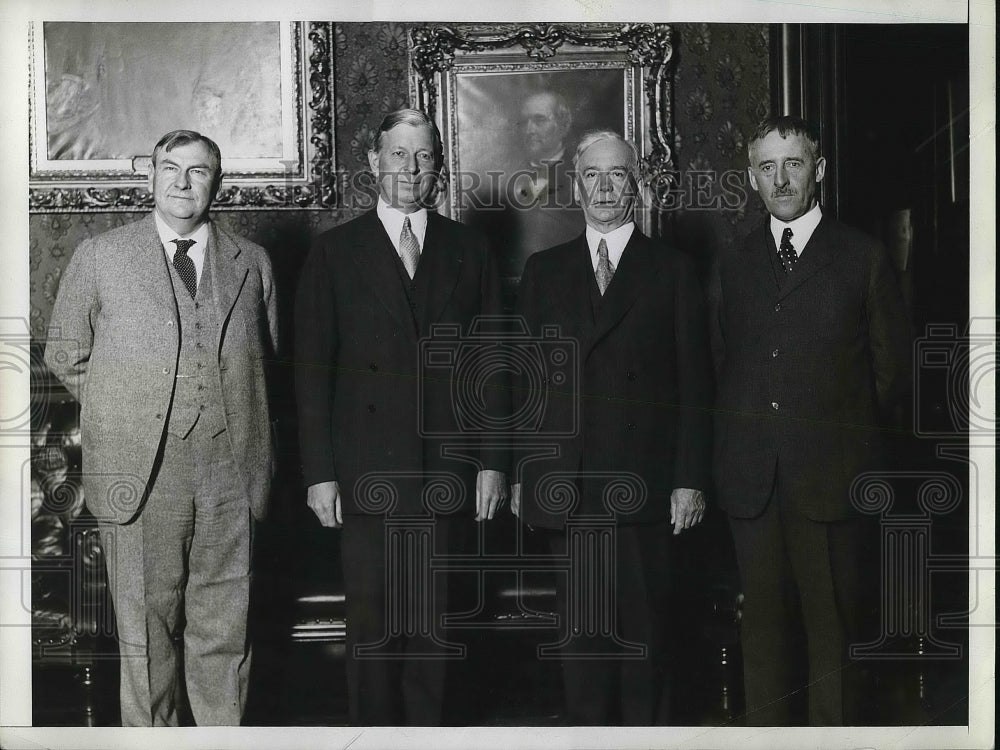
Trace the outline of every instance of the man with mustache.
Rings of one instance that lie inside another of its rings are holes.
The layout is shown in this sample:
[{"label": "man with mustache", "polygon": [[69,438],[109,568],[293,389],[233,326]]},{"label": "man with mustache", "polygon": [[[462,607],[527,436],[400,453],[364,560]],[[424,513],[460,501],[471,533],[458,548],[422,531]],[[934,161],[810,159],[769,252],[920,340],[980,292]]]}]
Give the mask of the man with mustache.
[{"label": "man with mustache", "polygon": [[[808,685],[808,723],[814,726],[855,723],[857,669],[849,666],[848,647],[859,640],[863,517],[852,507],[849,487],[858,474],[879,466],[879,423],[906,394],[910,381],[910,336],[905,306],[886,252],[874,239],[825,215],[815,194],[826,170],[816,129],[800,118],[784,116],[762,121],[749,141],[749,179],[770,214],[730,255],[721,258],[713,291],[713,346],[718,374],[715,425],[714,469],[718,504],[728,513],[745,598],[741,623],[748,724],[785,725],[796,721],[791,704],[804,683]],[[808,654],[808,679],[799,676],[798,630],[804,629]]]}]

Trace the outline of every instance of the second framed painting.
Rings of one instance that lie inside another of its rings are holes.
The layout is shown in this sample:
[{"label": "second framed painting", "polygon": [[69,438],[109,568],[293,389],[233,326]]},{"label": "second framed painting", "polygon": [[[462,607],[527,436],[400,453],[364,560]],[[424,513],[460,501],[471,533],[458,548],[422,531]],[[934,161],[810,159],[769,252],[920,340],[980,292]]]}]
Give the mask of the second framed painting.
[{"label": "second framed painting", "polygon": [[[580,136],[590,130],[612,130],[637,144],[644,178],[669,172],[671,166],[669,69],[672,55],[669,26],[648,24],[632,25],[602,25],[579,26],[549,25],[532,26],[480,25],[417,28],[411,33],[411,100],[435,117],[442,134],[448,184],[439,211],[483,230],[494,244],[502,275],[508,283],[516,282],[529,255],[579,235],[585,222],[573,190],[573,157]],[[648,234],[654,220],[645,203],[636,218]]]}]

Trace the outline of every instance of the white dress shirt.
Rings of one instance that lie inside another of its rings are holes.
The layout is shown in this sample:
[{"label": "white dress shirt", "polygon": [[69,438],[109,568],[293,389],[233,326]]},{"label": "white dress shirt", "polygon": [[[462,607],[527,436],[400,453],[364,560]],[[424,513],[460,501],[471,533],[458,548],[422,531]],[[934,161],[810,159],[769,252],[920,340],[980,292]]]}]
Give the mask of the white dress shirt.
[{"label": "white dress shirt", "polygon": [[426,209],[422,208],[413,213],[406,214],[391,206],[380,195],[377,204],[377,215],[389,237],[397,253],[400,254],[400,236],[405,218],[409,216],[411,229],[422,252],[428,219]]},{"label": "white dress shirt", "polygon": [[630,221],[607,234],[602,234],[595,229],[588,225],[586,229],[586,238],[590,253],[593,268],[596,274],[598,262],[598,249],[600,240],[604,239],[607,245],[609,260],[612,267],[617,269],[626,246],[635,228],[635,223]]},{"label": "white dress shirt", "polygon": [[792,234],[791,242],[796,255],[800,257],[808,242],[822,218],[821,208],[818,203],[811,210],[789,223],[784,222],[771,215],[770,220],[770,229],[774,239],[776,248],[780,247],[781,237],[785,228],[791,228]]},{"label": "white dress shirt", "polygon": [[154,208],[154,215],[157,230],[168,261],[172,264],[173,258],[177,250],[177,245],[171,240],[180,239],[190,239],[195,240],[195,244],[188,249],[187,254],[194,263],[199,285],[201,281],[207,250],[209,234],[209,225],[207,221],[203,223],[193,232],[184,237],[171,228],[161,217]]}]

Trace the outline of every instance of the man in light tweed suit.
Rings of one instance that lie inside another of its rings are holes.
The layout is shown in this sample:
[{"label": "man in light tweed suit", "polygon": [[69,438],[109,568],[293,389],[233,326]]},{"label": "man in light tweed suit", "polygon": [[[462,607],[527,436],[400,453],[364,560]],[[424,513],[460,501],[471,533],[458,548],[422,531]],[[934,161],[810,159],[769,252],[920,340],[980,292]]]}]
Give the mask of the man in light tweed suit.
[{"label": "man in light tweed suit", "polygon": [[277,347],[276,299],[269,259],[262,248],[219,227],[207,217],[222,175],[218,145],[198,132],[179,130],[166,134],[155,147],[148,179],[156,210],[146,218],[88,240],[77,249],[62,280],[53,313],[45,361],[81,404],[84,487],[87,506],[98,520],[115,611],[121,654],[121,710],[123,726],[176,726],[182,673],[193,715],[199,725],[239,725],[244,709],[250,658],[247,624],[253,527],[265,515],[274,463],[264,366]]}]

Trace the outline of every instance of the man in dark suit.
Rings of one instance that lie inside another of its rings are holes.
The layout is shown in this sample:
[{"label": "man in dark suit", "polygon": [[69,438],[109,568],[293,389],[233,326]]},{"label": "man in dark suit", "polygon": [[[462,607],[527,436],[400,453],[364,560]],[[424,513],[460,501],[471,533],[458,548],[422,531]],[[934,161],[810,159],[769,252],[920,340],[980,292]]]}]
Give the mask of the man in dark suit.
[{"label": "man in dark suit", "polygon": [[[633,222],[638,157],[634,145],[609,130],[584,135],[574,157],[577,193],[586,219],[586,230],[573,240],[533,255],[525,267],[517,307],[532,335],[544,337],[543,327],[557,326],[561,337],[577,341],[579,381],[571,394],[558,377],[545,379],[544,410],[535,437],[550,437],[555,457],[525,461],[513,490],[512,509],[528,525],[546,529],[555,559],[571,557],[570,573],[557,575],[557,596],[565,638],[561,656],[569,723],[649,725],[669,721],[669,554],[671,537],[700,522],[705,510],[703,494],[709,480],[712,372],[705,307],[700,286],[689,259],[642,235]],[[525,378],[514,387],[516,413],[536,386]],[[579,556],[576,552],[593,544],[596,551]],[[586,570],[603,571],[589,579]]]},{"label": "man in dark suit", "polygon": [[719,504],[729,515],[744,594],[742,633],[748,722],[779,726],[792,722],[791,700],[804,684],[794,668],[799,661],[794,635],[801,620],[808,643],[808,721],[814,725],[838,725],[852,721],[846,651],[858,635],[862,527],[850,501],[850,483],[860,473],[878,465],[879,420],[907,390],[910,378],[910,338],[904,304],[885,251],[875,240],[823,214],[815,193],[826,169],[816,131],[802,119],[780,116],[761,123],[749,142],[749,179],[770,216],[729,256],[721,258],[714,294],[713,341],[719,374],[715,434],[715,476]]},{"label": "man in dark suit", "polygon": [[[476,520],[490,520],[506,495],[506,453],[484,445],[467,460],[445,453],[446,435],[460,435],[465,428],[452,409],[455,387],[477,388],[477,383],[457,383],[454,374],[421,360],[420,341],[433,333],[432,326],[451,325],[465,337],[475,316],[500,314],[499,280],[482,236],[427,209],[435,197],[443,155],[437,127],[423,112],[407,109],[389,114],[380,125],[369,152],[369,166],[378,179],[378,208],[320,236],[304,267],[296,305],[296,377],[303,469],[309,504],[324,526],[343,527],[342,550],[348,623],[347,662],[350,719],[355,724],[441,724],[445,670],[438,627],[447,602],[447,586],[428,570],[400,569],[386,550],[388,529],[399,517],[434,518],[433,543],[437,552],[447,552],[450,530],[474,513]],[[443,482],[453,488],[457,502],[448,509],[432,503],[432,484]],[[491,387],[486,395],[488,416],[502,417],[505,389]],[[430,632],[410,617],[415,612],[430,612]],[[462,347],[453,361],[475,354],[476,348]],[[489,437],[471,431],[465,436],[472,441]]]},{"label": "man in dark suit", "polygon": [[[253,527],[266,514],[273,469],[273,452],[264,363],[273,357],[277,342],[276,298],[269,259],[264,249],[219,227],[207,216],[222,177],[219,146],[199,133],[183,130],[165,134],[153,151],[148,184],[156,206],[150,216],[87,241],[77,249],[61,282],[45,354],[46,364],[80,402],[85,500],[98,522],[106,556],[121,653],[121,719],[124,726],[169,726],[178,724],[177,696],[182,673],[195,721],[200,725],[239,725],[245,705],[251,646],[247,634]],[[183,632],[183,665],[176,638]]]}]

